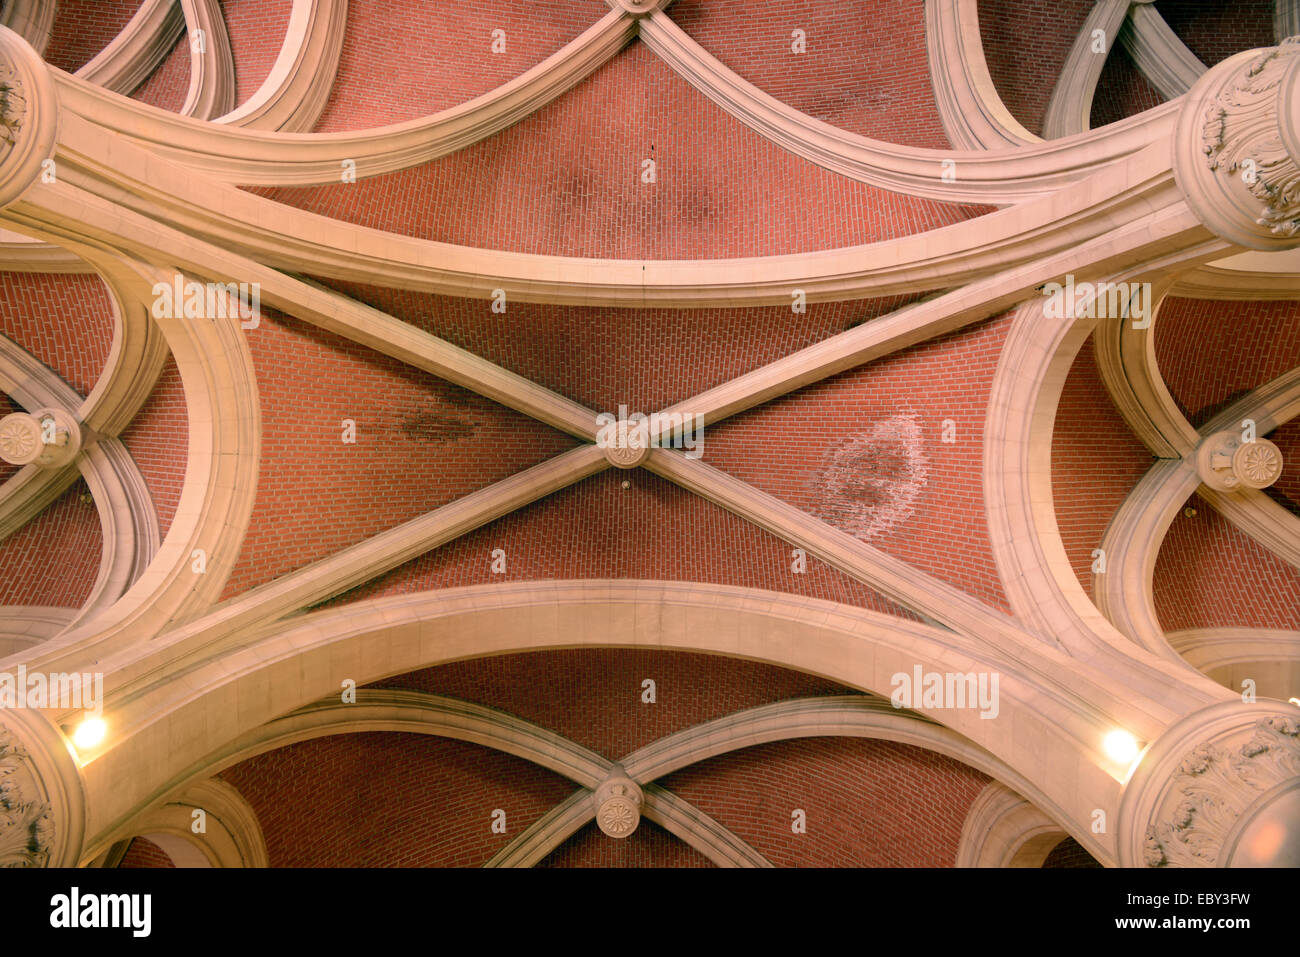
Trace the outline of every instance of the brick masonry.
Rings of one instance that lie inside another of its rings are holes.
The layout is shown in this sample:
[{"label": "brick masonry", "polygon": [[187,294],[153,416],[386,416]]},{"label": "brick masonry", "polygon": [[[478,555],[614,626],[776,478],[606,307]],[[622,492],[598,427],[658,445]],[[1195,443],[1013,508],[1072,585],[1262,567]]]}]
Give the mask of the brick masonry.
[{"label": "brick masonry", "polygon": [[[273,866],[477,866],[575,789],[574,785],[524,761],[471,745],[407,734],[366,733],[316,739],[244,761],[222,773],[252,805],[262,823]],[[670,775],[663,783],[737,833],[778,864],[812,866],[951,866],[965,813],[987,777],[950,759],[913,747],[855,739],[811,739],[776,743],[725,755]],[[612,758],[673,732],[755,704],[813,694],[846,693],[833,683],[770,666],[693,654],[606,650],[544,652],[462,662],[388,679],[378,685],[446,694],[498,707],[555,730]],[[705,859],[645,820],[635,837],[619,842],[584,828],[551,855],[542,866],[708,866]],[[657,703],[648,706],[640,701],[641,675],[657,677]],[[808,812],[808,834],[796,835],[790,831],[790,812],[796,805]],[[492,811],[506,811],[507,834],[491,833]]]},{"label": "brick masonry", "polygon": [[1202,0],[1158,0],[1154,6],[1178,36],[1204,64],[1212,66],[1229,56],[1243,50],[1273,45],[1273,0],[1233,0],[1229,2],[1207,3]]},{"label": "brick masonry", "polygon": [[1252,302],[1210,301],[1168,298],[1153,321],[1156,358],[1159,371],[1180,408],[1193,424],[1200,427],[1233,401],[1294,367],[1300,357],[1300,301],[1264,301]]},{"label": "brick masonry", "polygon": [[120,436],[135,463],[140,470],[158,514],[161,538],[166,538],[180,498],[188,455],[188,415],[182,381],[174,359],[169,357],[151,396]]},{"label": "brick masonry", "polygon": [[[431,589],[535,580],[618,579],[689,581],[763,589],[834,601],[908,618],[914,617],[877,592],[809,556],[805,573],[792,572],[793,545],[673,484],[642,470],[634,474],[608,470],[493,522],[335,599],[331,605]],[[494,574],[491,569],[494,549],[505,552],[506,573]]]},{"label": "brick masonry", "polygon": [[[853,133],[902,145],[943,149],[951,147],[940,122],[928,68],[923,17],[919,3],[880,3],[866,17],[859,6],[822,0],[786,0],[780,3],[756,4],[730,0],[677,0],[666,12],[692,38],[718,60],[769,95],[817,119]],[[803,30],[807,52],[793,53],[793,30]]]},{"label": "brick masonry", "polygon": [[1194,518],[1179,512],[1161,546],[1154,571],[1154,600],[1159,621],[1166,632],[1185,629],[1236,626],[1300,630],[1300,572],[1251,540],[1212,509],[1199,495],[1193,495],[1186,504],[1196,509]]},{"label": "brick masonry", "polygon": [[0,333],[14,341],[53,370],[84,399],[92,390],[107,360],[114,336],[113,306],[106,286],[97,275],[0,272]]},{"label": "brick masonry", "polygon": [[[668,776],[661,783],[736,833],[779,867],[951,867],[955,862],[962,824],[973,800],[989,779],[983,774],[942,755],[893,742],[848,738],[811,738],[776,742],[722,755]],[[805,811],[806,833],[793,832],[793,811]]]},{"label": "brick masonry", "polygon": [[[264,308],[259,328],[246,332],[256,372],[263,425],[263,444],[254,512],[241,557],[224,594],[229,597],[528,468],[576,445],[577,441],[501,406],[364,347]],[[345,419],[356,422],[356,444],[343,443]]]},{"label": "brick masonry", "polygon": [[[982,488],[983,433],[989,390],[1011,318],[1005,316],[905,350],[726,420],[707,432],[705,461],[1001,609],[1008,610],[989,543]],[[951,423],[951,443],[944,441],[946,423]]]},{"label": "brick masonry", "polygon": [[1050,852],[1042,865],[1043,868],[1099,868],[1103,866],[1098,862],[1080,845],[1073,838],[1067,837]]},{"label": "brick masonry", "polygon": [[[256,193],[330,218],[428,240],[518,252],[598,258],[694,259],[789,254],[875,242],[950,225],[990,211],[989,207],[948,204],[892,193],[824,171],[761,137],[708,100],[637,40],[573,90],[498,135],[446,157],[406,170],[329,186],[253,189]],[[654,183],[642,182],[643,162],[655,162]],[[574,141],[586,144],[580,154],[571,149]]]},{"label": "brick masonry", "polygon": [[[1015,0],[978,0],[979,26],[990,73],[1005,106],[1031,132],[1041,135],[1047,106],[1068,53],[1092,6],[1092,0],[1062,0],[1049,4],[1028,4]],[[1187,46],[1209,66],[1238,51],[1272,45],[1272,0],[1245,0],[1229,3],[1206,3],[1201,0],[1162,0],[1154,5]],[[1114,38],[1108,38],[1109,51],[1094,101],[1091,126],[1100,127],[1159,104],[1162,98],[1137,71]],[[1026,41],[1032,42],[1033,55],[1026,55]]]},{"label": "brick masonry", "polygon": [[1101,546],[1104,533],[1121,505],[1156,459],[1134,435],[1114,406],[1098,373],[1093,336],[1082,347],[1072,366],[1059,401],[1052,442],[1052,488],[1058,528],[1070,563],[1086,593],[1093,594],[1093,550]]},{"label": "brick masonry", "polygon": [[0,615],[6,605],[52,606],[79,609],[88,598],[99,570],[103,545],[100,519],[95,504],[81,501],[81,496],[89,492],[81,479],[30,522],[0,542]]},{"label": "brick masonry", "polygon": [[50,42],[45,51],[45,60],[50,64],[68,72],[74,72],[90,60],[120,33],[142,4],[142,0],[60,0],[56,5]]},{"label": "brick masonry", "polygon": [[[988,208],[929,202],[850,182],[789,154],[740,125],[636,42],[569,94],[490,140],[416,169],[335,186],[257,191],[323,215],[423,238],[497,249],[591,257],[705,258],[806,252],[922,232],[986,213]],[[254,519],[225,596],[235,595],[567,449],[575,441],[495,404],[268,309],[249,337],[265,423]],[[988,543],[979,476],[985,401],[1009,320],[1003,316],[814,385],[707,430],[704,459],[1005,610]],[[400,733],[319,738],[246,761],[222,774],[254,805],[275,865],[477,865],[574,788],[522,760],[460,743]],[[890,601],[811,558],[804,576],[790,572],[790,544],[648,473],[608,472],[551,496],[336,599],[337,604],[420,589],[556,578],[640,578],[711,582],[790,592],[908,616]],[[908,303],[904,296],[790,309],[603,310],[511,304],[499,317],[485,303],[339,283],[336,287],[596,409],[654,411]],[[955,761],[905,745],[848,739],[802,739],[746,749],[673,774],[666,783],[782,865],[943,866],[953,863],[962,819],[987,778]],[[727,0],[678,0],[668,14],[711,53],[761,89],[818,119],[864,135],[916,146],[946,147],[929,83],[919,6],[892,3],[870,18],[825,0],[756,7]],[[697,654],[608,649],[546,652],[461,662],[377,683],[462,697],[517,713],[615,758],[662,736],[758,703],[850,691],[814,675]],[[491,90],[540,62],[606,14],[604,2],[473,0],[435,11],[422,0],[353,0],[338,78],[318,130],[359,129],[422,117]],[[1197,517],[1177,516],[1154,571],[1156,607],[1165,629],[1235,625],[1300,628],[1300,577],[1193,498]],[[1155,323],[1157,360],[1179,404],[1195,423],[1293,365],[1300,352],[1300,305],[1173,300]],[[1074,363],[1061,398],[1053,444],[1053,486],[1062,536],[1075,573],[1089,587],[1091,549],[1152,458],[1126,429],[1102,388],[1089,342]],[[94,276],[0,274],[0,327],[86,396],[93,387],[112,344],[111,302]],[[0,604],[81,605],[97,575],[103,540],[81,482],[0,546]],[[980,0],[981,30],[991,73],[1011,112],[1034,132],[1090,0],[1035,5]],[[143,472],[166,535],[179,500],[189,443],[182,381],[170,360],[152,396],[122,437]],[[1162,0],[1157,7],[1205,62],[1272,41],[1268,0],[1216,5]],[[543,866],[707,866],[706,859],[647,821],[629,841],[615,842],[586,827],[549,857]],[[224,0],[241,103],[267,78],[285,33],[291,0]],[[139,3],[60,0],[48,61],[74,71],[120,31]],[[1091,122],[1100,126],[1154,105],[1160,97],[1117,52],[1103,71]],[[190,80],[185,37],[134,96],[164,109],[180,109]],[[1274,433],[1290,466],[1271,495],[1300,515],[1300,422]],[[137,838],[122,866],[167,866],[161,849]],[[1067,839],[1044,866],[1091,866],[1087,853]],[[861,456],[858,433],[882,428],[889,455]],[[792,805],[808,812],[808,834],[790,832]],[[507,810],[508,835],[490,833],[490,811]],[[357,420],[358,444],[340,442],[342,418]],[[506,30],[506,53],[491,52],[490,24]],[[490,573],[491,549],[506,549],[507,574]],[[789,52],[793,28],[807,31],[808,53]],[[656,679],[658,703],[640,702],[643,678]],[[643,159],[655,159],[657,182],[639,182]],[[938,440],[944,418],[957,425],[956,443]],[[839,481],[865,469],[868,481]]]},{"label": "brick masonry", "polygon": [[[1029,132],[1041,135],[1048,102],[1069,52],[1094,0],[1056,0],[1052,3],[1028,4],[1020,0],[978,0],[979,26],[988,68],[995,87],[1008,110]],[[1027,46],[1032,46],[1033,55],[1026,55]]]},{"label": "brick masonry", "polygon": [[[526,5],[508,0],[459,0],[454,4],[432,4],[424,0],[349,0],[348,23],[336,81],[316,132],[333,132],[370,128],[421,118],[480,96],[519,76],[566,45],[605,16],[610,8],[600,0],[531,0]],[[505,52],[493,52],[493,29],[505,31]]]},{"label": "brick masonry", "polygon": [[166,852],[156,844],[143,837],[136,837],[132,841],[118,866],[122,869],[167,868],[172,868],[176,866]]}]

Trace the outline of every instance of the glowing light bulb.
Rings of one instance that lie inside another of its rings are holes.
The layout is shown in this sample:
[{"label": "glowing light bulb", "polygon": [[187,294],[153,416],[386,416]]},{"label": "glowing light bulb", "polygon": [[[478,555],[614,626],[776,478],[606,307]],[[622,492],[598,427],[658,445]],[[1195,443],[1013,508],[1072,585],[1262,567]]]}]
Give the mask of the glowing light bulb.
[{"label": "glowing light bulb", "polygon": [[1127,764],[1137,756],[1139,749],[1138,743],[1134,736],[1128,732],[1117,729],[1107,734],[1103,743],[1104,750],[1108,757],[1119,763]]},{"label": "glowing light bulb", "polygon": [[101,718],[87,718],[76,729],[73,736],[73,741],[78,750],[86,750],[94,747],[100,743],[106,735],[107,729],[106,723]]}]

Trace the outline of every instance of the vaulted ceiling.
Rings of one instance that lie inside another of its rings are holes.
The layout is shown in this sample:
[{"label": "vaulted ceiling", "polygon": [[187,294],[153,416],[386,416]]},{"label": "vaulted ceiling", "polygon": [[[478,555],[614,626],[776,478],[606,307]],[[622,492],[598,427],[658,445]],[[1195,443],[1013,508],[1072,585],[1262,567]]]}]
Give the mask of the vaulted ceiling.
[{"label": "vaulted ceiling", "polygon": [[[698,866],[937,866],[1011,859],[1064,866],[1133,863],[1143,837],[1089,827],[1097,807],[1118,818],[1133,768],[1100,748],[1109,729],[1186,751],[1179,722],[1238,700],[1244,678],[1283,716],[1300,684],[1300,275],[1296,253],[1229,240],[1186,197],[1178,124],[1215,64],[1287,36],[1286,3],[951,0],[902,3],[423,0],[9,0],[0,39],[29,107],[6,163],[34,171],[0,213],[0,415],[60,408],[80,425],[78,458],[53,468],[0,462],[0,667],[104,673],[107,739],[78,753],[86,804],[51,855],[102,864]],[[890,705],[891,677],[914,669],[1001,674],[1001,714]],[[1268,488],[1216,489],[1198,450],[1246,417],[1285,463]],[[1065,276],[1152,284],[1151,319],[1046,315],[1042,287]],[[602,445],[597,414],[701,415],[698,450],[657,448],[629,463]],[[250,320],[159,315],[159,288],[186,282],[256,284],[261,310]],[[642,824],[629,839],[601,833],[591,797],[623,768],[643,791]],[[168,814],[218,806],[227,837],[193,846]],[[991,844],[1011,809],[1031,822],[1004,853]]]}]

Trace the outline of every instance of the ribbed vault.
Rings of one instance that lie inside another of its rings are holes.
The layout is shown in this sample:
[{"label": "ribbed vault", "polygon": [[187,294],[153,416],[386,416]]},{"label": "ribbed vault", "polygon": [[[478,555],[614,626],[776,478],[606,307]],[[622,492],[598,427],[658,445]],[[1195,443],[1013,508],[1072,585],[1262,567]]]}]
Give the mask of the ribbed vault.
[{"label": "ribbed vault", "polygon": [[[0,104],[12,137],[0,150],[0,411],[12,425],[0,482],[0,670],[102,673],[107,738],[68,752],[79,710],[55,706],[12,730],[45,758],[38,789],[76,819],[42,852],[52,861],[109,864],[134,859],[255,866],[305,860],[270,782],[313,787],[312,762],[338,759],[398,808],[397,785],[366,752],[400,761],[460,823],[439,829],[434,857],[398,851],[367,863],[1043,864],[1064,839],[1105,865],[1182,860],[1164,818],[1177,797],[1176,756],[1211,741],[1235,748],[1264,717],[1292,741],[1300,633],[1300,508],[1294,481],[1300,389],[1300,209],[1282,182],[1300,160],[1300,61],[1288,4],[1247,4],[1231,18],[1182,3],[939,1],[864,18],[833,3],[619,2],[431,4],[366,0],[161,0],[105,5],[6,3],[0,53],[20,93]],[[616,648],[626,661],[675,672],[691,703],[662,706],[639,739],[595,746],[544,706],[547,688],[493,677],[494,662],[546,661],[592,728],[615,728],[641,689],[615,704],[590,656]],[[821,776],[802,809],[853,817],[854,841],[800,844],[766,819],[784,774]],[[643,790],[646,831],[612,858],[589,829],[600,784],[624,771]],[[993,708],[888,698],[915,671],[1000,679]],[[21,459],[19,432],[57,415],[75,431],[69,461]],[[853,794],[912,813],[911,793],[944,792],[943,821],[852,815]],[[605,424],[621,410],[656,416],[646,450],[608,446]],[[1062,311],[1051,290],[1124,283],[1124,299]],[[209,804],[221,826],[197,842],[176,822]],[[487,828],[499,792],[517,801],[506,841]],[[1236,114],[1247,94],[1267,128],[1264,147]],[[160,305],[191,288],[216,290],[189,313]],[[1104,747],[1116,730],[1136,740],[1137,763]],[[494,682],[512,693],[487,701],[462,692]],[[356,863],[344,842],[314,862]]]}]

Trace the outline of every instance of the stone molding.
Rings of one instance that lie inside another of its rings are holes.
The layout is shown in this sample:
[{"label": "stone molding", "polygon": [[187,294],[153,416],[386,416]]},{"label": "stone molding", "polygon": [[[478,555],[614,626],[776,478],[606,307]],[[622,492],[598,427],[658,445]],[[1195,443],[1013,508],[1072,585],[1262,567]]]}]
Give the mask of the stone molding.
[{"label": "stone molding", "polygon": [[56,0],[5,0],[0,18],[0,24],[14,31],[28,42],[39,55],[43,56],[52,37],[56,11]]},{"label": "stone molding", "polygon": [[[174,777],[237,737],[272,720],[282,709],[330,695],[343,673],[360,683],[449,660],[554,647],[651,647],[733,655],[816,672],[855,687],[890,694],[891,676],[921,663],[928,671],[999,671],[1002,721],[982,720],[973,709],[942,711],[941,719],[1023,777],[1007,781],[1023,793],[1032,793],[1028,780],[1040,781],[1044,753],[1074,770],[1066,778],[1049,777],[1033,800],[1043,808],[1060,808],[1059,821],[1086,821],[1091,808],[1113,806],[1119,794],[1112,769],[1094,755],[1106,730],[1118,722],[1146,738],[1158,735],[1162,717],[1132,691],[1036,642],[1021,643],[1015,656],[991,653],[986,642],[894,617],[788,595],[689,583],[586,581],[506,584],[398,596],[310,613],[240,636],[238,644],[215,642],[164,663],[157,653],[139,658],[132,683],[121,668],[109,676],[106,712],[115,729],[112,746],[87,764],[96,834],[116,826],[144,796],[185,783]],[[150,776],[122,776],[149,754]],[[1100,860],[1112,856],[1105,844],[1089,848]],[[270,687],[282,689],[274,702],[257,690]],[[189,743],[183,750],[164,744],[179,736]],[[639,781],[641,773],[627,757],[625,766]],[[238,710],[217,704],[239,699]],[[168,676],[184,672],[183,685]]]},{"label": "stone molding", "polygon": [[[335,698],[317,702],[275,719],[230,743],[181,782],[173,782],[149,810],[133,816],[85,851],[92,858],[133,835],[165,834],[194,848],[181,848],[192,860],[195,847],[212,866],[265,866],[265,849],[256,819],[238,793],[211,776],[245,759],[296,743],[330,735],[379,731],[436,735],[495,749],[534,763],[573,780],[581,789],[500,851],[486,866],[528,866],[542,857],[596,815],[595,791],[603,781],[617,775],[609,760],[549,730],[495,709],[453,698],[408,691],[361,689],[354,704],[342,704]],[[664,789],[648,784],[644,789],[632,782],[631,788],[644,793],[643,815],[664,827],[721,866],[767,866],[761,855],[699,810]],[[203,837],[188,833],[188,815],[195,806],[214,812],[222,828]]]},{"label": "stone molding", "polygon": [[44,469],[58,469],[70,464],[82,448],[81,425],[70,415],[61,409],[45,407],[30,412],[16,412],[0,418],[0,459],[17,466],[35,465]]},{"label": "stone molding", "polygon": [[1174,151],[1174,172],[1190,206],[1210,230],[1240,246],[1264,251],[1300,247],[1300,126],[1296,106],[1300,99],[1300,37],[1292,37],[1273,48],[1243,52],[1221,62],[1203,76],[1190,92],[1179,119]]},{"label": "stone molding", "polygon": [[[237,789],[218,777],[195,782],[182,794],[140,816],[135,822],[136,834],[158,844],[179,867],[264,868],[271,866],[263,833],[255,812]],[[193,827],[195,810],[203,811],[206,830],[197,834]]]},{"label": "stone molding", "polygon": [[38,711],[19,708],[0,709],[0,867],[75,867],[85,826],[85,803],[83,785],[76,762],[66,738]]},{"label": "stone molding", "polygon": [[1129,8],[1127,19],[1120,30],[1119,41],[1135,66],[1166,99],[1174,99],[1186,93],[1208,69],[1175,33],[1155,7],[1146,3],[1136,3]]},{"label": "stone molding", "polygon": [[[1233,866],[1241,861],[1241,839],[1279,797],[1300,786],[1300,717],[1277,702],[1243,703],[1238,699],[1196,712],[1175,723],[1147,749],[1124,793],[1117,822],[1121,866],[1178,867]],[[1291,844],[1277,849],[1281,855],[1300,853],[1294,829],[1286,838]]]},{"label": "stone molding", "polygon": [[1273,716],[1257,721],[1248,742],[1232,749],[1208,744],[1189,751],[1170,782],[1175,808],[1147,828],[1144,845],[1144,863],[1151,867],[1176,866],[1189,867],[1230,865],[1235,848],[1229,838],[1241,832],[1243,820],[1263,796],[1269,795],[1280,785],[1300,786],[1300,719]]},{"label": "stone molding", "polygon": [[925,0],[925,33],[930,72],[941,123],[948,138],[958,149],[973,150],[1003,149],[1042,142],[1040,138],[1024,128],[1005,106],[990,75],[980,33],[977,0]]},{"label": "stone molding", "polygon": [[144,0],[126,26],[97,54],[74,73],[76,77],[111,92],[129,96],[167,57],[185,31],[184,13],[178,0]]},{"label": "stone molding", "polygon": [[[233,122],[200,124],[112,93],[77,78],[59,74],[53,78],[65,108],[141,144],[153,155],[161,155],[224,183],[293,186],[339,183],[342,160],[354,159],[358,178],[376,176],[416,166],[449,154],[495,134],[558,98],[595,72],[636,37],[637,23],[619,11],[612,11],[564,47],[508,83],[471,100],[423,118],[372,129],[324,134],[284,134],[275,130],[252,128]],[[327,10],[313,11],[312,30],[305,57],[320,55],[323,64],[329,50],[317,46],[315,21]]]},{"label": "stone molding", "polygon": [[53,155],[58,124],[58,102],[50,72],[37,52],[19,35],[6,27],[0,27],[0,209],[8,206],[24,194],[41,175],[44,162]]},{"label": "stone molding", "polygon": [[605,778],[597,787],[592,796],[595,819],[600,830],[608,836],[617,839],[628,838],[636,829],[640,820],[644,799],[641,787],[628,776],[620,764],[614,764],[610,768]]},{"label": "stone molding", "polygon": [[[197,757],[274,716],[263,692],[273,677],[297,695],[324,688],[327,669],[345,659],[377,674],[410,662],[569,643],[693,647],[815,670],[859,687],[880,685],[902,661],[1005,669],[1008,722],[953,721],[1007,765],[1050,778],[1051,797],[1076,826],[1089,806],[1112,807],[1122,775],[1096,755],[1098,733],[1116,720],[1151,738],[1208,696],[1196,679],[1133,654],[1116,669],[1105,629],[1078,624],[1075,596],[1039,579],[1016,593],[1017,621],[851,541],[663,449],[652,454],[659,473],[767,528],[812,541],[840,568],[903,599],[946,628],[848,612],[831,604],[746,593],[739,609],[707,587],[597,582],[562,588],[499,588],[383,602],[283,618],[566,483],[609,464],[589,445],[491,490],[325,560],[212,610],[247,528],[255,493],[261,424],[251,360],[239,330],[171,324],[164,330],[185,382],[193,431],[185,487],[172,534],[135,589],[90,622],[39,651],[41,661],[103,659],[113,667],[110,697],[123,733],[88,763],[97,828],[130,812],[139,791],[159,784],[129,780],[137,772],[180,774],[172,760]],[[503,276],[518,283],[522,301],[684,306],[789,303],[790,287],[806,284],[811,301],[955,287],[953,291],[823,343],[711,392],[717,409],[735,411],[1005,309],[1060,273],[1094,264],[1223,255],[1182,202],[1161,137],[1188,108],[1170,107],[1064,144],[1027,146],[1001,158],[883,148],[843,138],[759,97],[682,43],[658,11],[640,21],[640,29],[705,89],[759,118],[773,138],[831,168],[838,163],[920,195],[1030,201],[974,222],[870,246],[751,260],[648,264],[509,254],[426,243],[312,218],[215,182],[204,165],[223,147],[248,145],[268,170],[320,177],[345,150],[364,141],[382,161],[405,169],[421,151],[456,148],[519,117],[510,110],[554,95],[579,72],[620,49],[639,26],[617,11],[557,73],[555,61],[495,98],[461,110],[432,138],[428,120],[363,134],[320,137],[225,129],[156,112],[32,66],[31,49],[0,30],[0,59],[32,70],[32,90],[14,145],[0,163],[0,196],[22,177],[5,173],[34,144],[62,97],[58,184],[18,185],[5,222],[83,254],[137,308],[158,277],[229,269],[266,283],[270,304],[477,384],[585,436],[590,412],[418,336],[402,338],[392,317],[357,308],[279,273],[319,263],[321,276],[389,281],[400,287],[480,296]],[[1028,462],[1054,400],[1056,351],[1043,366],[998,373],[997,396],[1034,398],[1034,421],[989,420],[1016,433],[994,452]],[[1046,498],[1001,474],[990,510],[1015,539],[999,545],[1018,557],[1059,538],[1050,522],[1033,520]],[[196,588],[186,566],[191,548],[211,548],[208,577]],[[966,193],[945,187],[934,163],[951,155]],[[1033,360],[1058,343],[1041,334],[1016,346]],[[186,741],[186,754],[159,759],[169,732]],[[1046,752],[1060,753],[1069,781],[1041,765]],[[1048,609],[1041,620],[1024,611],[1027,595]],[[194,0],[187,9],[211,16],[211,0]],[[1020,580],[998,554],[1003,579]],[[1049,639],[1067,636],[1073,657]],[[661,798],[646,788],[646,814]]]},{"label": "stone molding", "polygon": [[1167,637],[1170,644],[1187,660],[1202,672],[1234,665],[1262,662],[1300,662],[1300,632],[1282,629],[1239,627],[1227,628],[1214,627],[1191,629],[1169,633]]},{"label": "stone molding", "polygon": [[[1049,101],[1043,121],[1043,138],[1049,140],[1071,136],[1088,130],[1095,91],[1106,62],[1118,40],[1129,11],[1130,0],[1097,0],[1090,9],[1068,54]],[[1094,52],[1094,31],[1101,31],[1105,45],[1105,53]]]},{"label": "stone molding", "polygon": [[1006,785],[995,780],[990,782],[976,797],[963,824],[956,861],[956,867],[969,868],[997,867],[1039,868],[1052,849],[1068,836],[1065,830],[1045,813]]},{"label": "stone molding", "polygon": [[313,129],[327,105],[337,72],[347,26],[347,0],[293,0],[286,36],[276,60],[262,85],[244,104],[217,118],[214,122],[249,128],[306,133]]},{"label": "stone molding", "polygon": [[[1014,149],[951,151],[900,146],[851,133],[809,116],[768,95],[718,61],[665,14],[659,12],[641,23],[641,40],[680,75],[726,111],[768,139],[815,164],[849,178],[894,191],[951,202],[1014,203],[1063,188],[1105,168],[1168,135],[1176,120],[1177,106],[1163,106],[1066,143],[1034,142]],[[945,175],[944,159],[952,161],[951,175]]]},{"label": "stone molding", "polygon": [[1240,431],[1223,431],[1209,435],[1202,441],[1195,455],[1198,472],[1203,482],[1212,489],[1224,492],[1259,490],[1274,484],[1281,475],[1283,466],[1281,450],[1271,441],[1260,437],[1248,442],[1242,440]]}]

